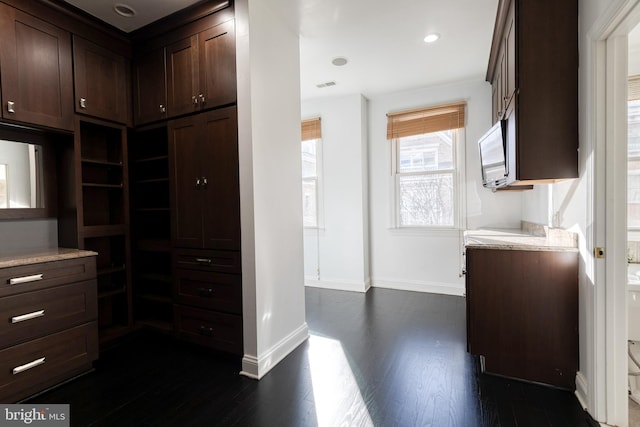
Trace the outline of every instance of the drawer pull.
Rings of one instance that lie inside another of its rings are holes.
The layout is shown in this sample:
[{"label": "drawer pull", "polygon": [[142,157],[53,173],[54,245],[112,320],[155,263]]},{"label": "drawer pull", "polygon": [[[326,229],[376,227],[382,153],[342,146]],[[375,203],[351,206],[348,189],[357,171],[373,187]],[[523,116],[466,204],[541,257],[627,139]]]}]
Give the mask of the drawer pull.
[{"label": "drawer pull", "polygon": [[9,279],[9,284],[12,285],[30,282],[42,280],[43,278],[43,274],[35,274],[37,275],[26,276],[13,278]]},{"label": "drawer pull", "polygon": [[45,363],[45,357],[42,357],[26,364],[13,368],[12,373],[13,371],[13,375],[15,375],[28,370]]},{"label": "drawer pull", "polygon": [[213,328],[204,326],[200,326],[199,331],[200,335],[206,336],[210,336],[209,337],[213,336]]},{"label": "drawer pull", "polygon": [[33,319],[40,317],[43,317],[45,314],[45,310],[38,310],[40,311],[35,311],[31,313],[26,314],[12,317],[11,319],[11,323],[13,324]]},{"label": "drawer pull", "polygon": [[197,290],[200,296],[207,297],[212,297],[214,290],[211,288],[198,288]]},{"label": "drawer pull", "polygon": [[212,262],[212,260],[208,258],[196,258],[195,261],[199,263],[206,264],[211,264]]}]

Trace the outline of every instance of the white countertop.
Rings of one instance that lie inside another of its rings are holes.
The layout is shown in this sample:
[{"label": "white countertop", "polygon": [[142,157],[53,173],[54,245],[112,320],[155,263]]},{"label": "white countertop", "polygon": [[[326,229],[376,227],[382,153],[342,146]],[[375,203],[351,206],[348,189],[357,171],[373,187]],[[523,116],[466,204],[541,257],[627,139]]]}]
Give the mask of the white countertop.
[{"label": "white countertop", "polygon": [[43,248],[43,249],[26,252],[0,255],[0,268],[6,268],[24,265],[78,258],[92,256],[96,256],[97,252],[76,249],[64,248]]},{"label": "white countertop", "polygon": [[564,230],[553,230],[545,236],[534,235],[526,233],[519,229],[482,229],[465,231],[464,235],[465,247],[472,248],[514,250],[541,251],[565,251],[578,252],[577,241],[574,234]]}]

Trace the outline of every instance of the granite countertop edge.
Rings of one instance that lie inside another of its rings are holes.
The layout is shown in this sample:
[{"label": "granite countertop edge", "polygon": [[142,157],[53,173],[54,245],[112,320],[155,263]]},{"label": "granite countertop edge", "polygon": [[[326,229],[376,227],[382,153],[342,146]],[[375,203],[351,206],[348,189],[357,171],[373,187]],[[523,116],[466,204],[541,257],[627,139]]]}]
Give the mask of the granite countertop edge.
[{"label": "granite countertop edge", "polygon": [[96,256],[96,252],[78,249],[66,248],[44,248],[40,249],[10,254],[0,254],[0,269],[27,265],[73,259],[85,257]]},{"label": "granite countertop edge", "polygon": [[578,252],[577,237],[574,233],[564,230],[555,229],[542,235],[536,234],[532,234],[520,229],[481,229],[465,231],[464,236],[465,248],[535,251]]}]

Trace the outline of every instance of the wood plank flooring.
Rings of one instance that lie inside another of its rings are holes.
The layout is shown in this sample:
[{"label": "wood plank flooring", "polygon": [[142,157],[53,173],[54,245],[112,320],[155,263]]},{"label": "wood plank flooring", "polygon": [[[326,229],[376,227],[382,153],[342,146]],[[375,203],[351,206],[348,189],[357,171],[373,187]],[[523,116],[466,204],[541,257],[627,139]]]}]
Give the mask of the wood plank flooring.
[{"label": "wood plank flooring", "polygon": [[466,353],[464,298],[375,288],[364,294],[307,288],[306,308],[311,337],[258,382],[238,375],[240,360],[232,359],[149,332],[141,332],[102,354],[94,372],[34,398],[33,403],[70,403],[72,426],[436,426],[553,426],[564,427],[597,425],[582,409],[571,392],[479,374],[478,359]]}]

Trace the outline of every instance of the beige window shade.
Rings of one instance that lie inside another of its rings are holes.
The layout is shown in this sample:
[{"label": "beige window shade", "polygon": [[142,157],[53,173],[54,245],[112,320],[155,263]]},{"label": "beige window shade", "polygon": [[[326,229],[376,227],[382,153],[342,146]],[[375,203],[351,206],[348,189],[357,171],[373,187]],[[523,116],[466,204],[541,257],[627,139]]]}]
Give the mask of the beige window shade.
[{"label": "beige window shade", "polygon": [[637,75],[628,77],[628,101],[636,100],[640,100],[640,75]]},{"label": "beige window shade", "polygon": [[309,119],[301,121],[301,139],[302,141],[314,139],[321,139],[321,122],[320,118],[312,118],[314,119]]},{"label": "beige window shade", "polygon": [[403,111],[392,113],[388,113],[387,139],[390,140],[409,136],[440,131],[460,128],[464,127],[465,119],[465,101],[455,103],[431,107]]}]

